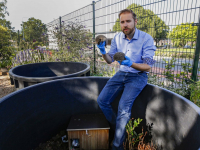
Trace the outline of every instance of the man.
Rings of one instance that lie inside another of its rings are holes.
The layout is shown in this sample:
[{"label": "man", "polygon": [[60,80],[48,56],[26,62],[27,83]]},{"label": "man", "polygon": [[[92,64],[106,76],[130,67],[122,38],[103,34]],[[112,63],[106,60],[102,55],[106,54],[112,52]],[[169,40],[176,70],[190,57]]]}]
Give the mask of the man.
[{"label": "man", "polygon": [[[151,66],[156,62],[153,59],[154,52],[156,49],[153,39],[150,35],[136,28],[137,20],[136,15],[133,11],[128,9],[123,9],[119,14],[120,24],[122,32],[116,34],[111,43],[111,47],[110,51],[106,54],[105,47],[105,42],[97,45],[100,50],[105,61],[109,64],[113,62],[113,57],[116,52],[121,52],[125,53],[126,60],[122,61],[120,66],[120,70],[109,80],[104,88],[101,92],[97,100],[98,103],[105,116],[115,130],[115,133],[112,148],[113,150],[116,149],[123,150],[123,143],[125,140],[125,127],[131,116],[131,111],[133,103],[136,98],[145,86],[146,86],[148,78],[147,74],[150,70]],[[123,91],[121,98],[119,102],[117,116],[112,108],[111,104],[120,91]]]}]

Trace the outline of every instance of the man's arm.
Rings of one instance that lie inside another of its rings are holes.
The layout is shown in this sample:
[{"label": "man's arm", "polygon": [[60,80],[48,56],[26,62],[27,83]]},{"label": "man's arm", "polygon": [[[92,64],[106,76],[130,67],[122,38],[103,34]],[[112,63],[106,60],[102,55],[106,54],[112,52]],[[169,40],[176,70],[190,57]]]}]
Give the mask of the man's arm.
[{"label": "man's arm", "polygon": [[102,56],[107,63],[110,64],[112,63],[112,58],[106,53],[107,54],[102,54]]},{"label": "man's arm", "polygon": [[131,67],[135,69],[140,71],[144,71],[149,72],[151,68],[148,64],[144,64],[132,63]]},{"label": "man's arm", "polygon": [[155,45],[154,47],[154,42],[152,37],[149,37],[149,38],[145,43],[143,46],[143,55],[142,57],[143,63],[136,63],[132,61],[131,60],[128,56],[125,56],[126,60],[122,61],[121,65],[126,65],[140,71],[144,71],[149,72],[152,66],[152,65],[157,61],[153,60],[154,52],[156,49]]},{"label": "man's arm", "polygon": [[[141,64],[130,62],[131,63],[132,63],[130,67],[134,68],[135,69],[140,71],[144,71],[149,72],[151,68],[148,64]],[[105,61],[109,64],[113,63],[112,62],[112,58],[106,53],[107,54],[102,54],[103,57]]]},{"label": "man's arm", "polygon": [[122,61],[121,65],[125,65],[133,68],[140,71],[144,71],[149,72],[151,68],[151,66],[149,66],[149,65],[145,63],[141,64],[139,63],[135,63],[132,61],[131,60],[128,56],[125,56],[125,59],[127,60]]},{"label": "man's arm", "polygon": [[106,53],[105,48],[105,42],[102,42],[98,45],[96,46],[99,48],[102,55],[102,56],[107,63],[110,64],[112,63],[112,59],[109,54]]}]

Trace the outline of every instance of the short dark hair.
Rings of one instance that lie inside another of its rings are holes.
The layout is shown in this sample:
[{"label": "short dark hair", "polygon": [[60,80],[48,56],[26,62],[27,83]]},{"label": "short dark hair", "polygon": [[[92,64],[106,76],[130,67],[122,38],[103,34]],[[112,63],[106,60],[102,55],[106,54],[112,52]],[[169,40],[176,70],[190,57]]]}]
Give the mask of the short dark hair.
[{"label": "short dark hair", "polygon": [[124,9],[120,11],[119,15],[119,19],[120,19],[120,15],[124,13],[131,13],[133,17],[134,20],[137,19],[136,14],[130,9]]}]

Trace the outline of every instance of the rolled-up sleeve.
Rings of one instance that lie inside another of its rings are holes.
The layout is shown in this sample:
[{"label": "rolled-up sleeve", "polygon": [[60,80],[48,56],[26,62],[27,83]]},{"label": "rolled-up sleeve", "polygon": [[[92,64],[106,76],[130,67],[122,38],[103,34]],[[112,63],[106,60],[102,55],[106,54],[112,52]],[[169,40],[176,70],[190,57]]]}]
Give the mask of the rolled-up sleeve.
[{"label": "rolled-up sleeve", "polygon": [[142,59],[144,64],[147,64],[152,67],[155,62],[156,62],[153,58],[154,55],[156,50],[156,46],[154,45],[154,41],[152,37],[149,35],[148,34],[146,42],[144,42],[143,47],[143,52]]},{"label": "rolled-up sleeve", "polygon": [[114,57],[114,55],[117,51],[117,47],[115,37],[116,39],[116,35],[112,40],[111,43],[111,47],[108,53],[107,54],[112,58],[112,62],[114,62],[113,55]]}]

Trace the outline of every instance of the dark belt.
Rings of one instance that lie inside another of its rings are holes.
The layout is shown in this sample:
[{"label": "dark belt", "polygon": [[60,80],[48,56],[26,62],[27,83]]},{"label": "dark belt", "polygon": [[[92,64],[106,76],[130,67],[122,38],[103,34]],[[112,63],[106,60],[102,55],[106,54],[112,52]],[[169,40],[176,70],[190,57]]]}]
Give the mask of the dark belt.
[{"label": "dark belt", "polygon": [[141,71],[137,73],[146,73],[147,75],[149,74],[143,71]]}]

